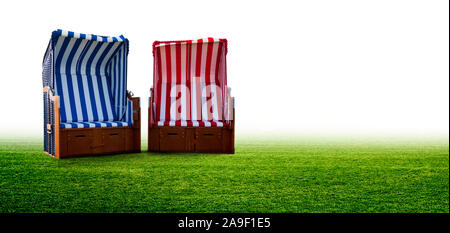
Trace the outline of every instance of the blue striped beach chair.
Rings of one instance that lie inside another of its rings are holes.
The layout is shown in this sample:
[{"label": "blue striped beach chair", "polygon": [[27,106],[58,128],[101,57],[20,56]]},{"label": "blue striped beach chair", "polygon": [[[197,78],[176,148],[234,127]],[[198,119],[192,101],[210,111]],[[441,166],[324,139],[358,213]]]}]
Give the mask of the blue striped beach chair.
[{"label": "blue striped beach chair", "polygon": [[127,91],[127,60],[129,41],[124,36],[114,37],[100,36],[60,30],[53,31],[43,62],[43,89],[44,111],[44,151],[50,155],[59,158],[87,155],[110,154],[140,151],[140,99],[132,96],[131,92]]}]

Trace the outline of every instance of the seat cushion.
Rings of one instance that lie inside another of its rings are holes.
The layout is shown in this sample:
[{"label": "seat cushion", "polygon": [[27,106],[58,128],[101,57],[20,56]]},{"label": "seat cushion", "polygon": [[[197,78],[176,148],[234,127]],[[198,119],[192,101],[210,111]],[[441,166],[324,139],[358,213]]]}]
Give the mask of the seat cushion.
[{"label": "seat cushion", "polygon": [[221,127],[228,126],[228,124],[226,122],[222,121],[191,121],[193,120],[188,121],[184,121],[180,120],[181,121],[159,121],[154,123],[154,125],[161,126],[181,126],[200,127]]},{"label": "seat cushion", "polygon": [[131,126],[132,124],[131,122],[117,121],[92,121],[90,122],[81,122],[61,123],[59,127],[64,129],[67,128],[91,128],[110,127],[114,127]]}]

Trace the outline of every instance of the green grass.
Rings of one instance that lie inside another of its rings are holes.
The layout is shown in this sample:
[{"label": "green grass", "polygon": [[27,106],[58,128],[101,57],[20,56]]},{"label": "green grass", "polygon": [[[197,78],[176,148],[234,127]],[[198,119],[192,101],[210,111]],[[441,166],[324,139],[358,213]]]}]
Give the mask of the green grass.
[{"label": "green grass", "polygon": [[146,153],[56,160],[43,153],[41,142],[37,140],[12,140],[0,139],[0,212],[442,212],[449,213],[449,148],[447,140],[416,141],[381,141],[297,140],[237,140],[235,155],[188,154],[164,154]]}]

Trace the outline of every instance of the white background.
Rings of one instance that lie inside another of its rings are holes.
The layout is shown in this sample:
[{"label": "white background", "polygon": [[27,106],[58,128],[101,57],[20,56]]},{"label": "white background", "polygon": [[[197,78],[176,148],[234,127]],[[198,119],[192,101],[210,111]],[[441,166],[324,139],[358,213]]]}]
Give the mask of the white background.
[{"label": "white background", "polygon": [[78,32],[113,36],[124,34],[130,41],[128,88],[142,98],[143,137],[147,136],[146,127],[149,89],[152,83],[152,41],[157,40],[194,39],[208,37],[228,38],[229,42],[228,65],[228,82],[236,99],[237,135],[253,134],[270,135],[287,133],[298,134],[387,134],[448,135],[449,119],[449,2],[445,0],[437,1],[379,1],[242,1],[92,1],[1,1],[0,6],[0,45],[0,87],[0,135],[42,135],[42,99],[41,62],[52,31],[58,28]]}]

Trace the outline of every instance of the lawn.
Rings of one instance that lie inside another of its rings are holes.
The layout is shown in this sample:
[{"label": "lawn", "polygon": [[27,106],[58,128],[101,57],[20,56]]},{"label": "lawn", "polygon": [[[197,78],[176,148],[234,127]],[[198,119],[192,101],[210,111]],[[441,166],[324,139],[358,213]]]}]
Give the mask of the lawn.
[{"label": "lawn", "polygon": [[160,154],[150,153],[130,154],[57,160],[43,153],[41,140],[32,139],[0,139],[0,212],[328,212],[449,212],[449,139],[421,140],[306,140],[301,138],[296,140],[241,139],[236,142],[236,155],[200,154]]}]

